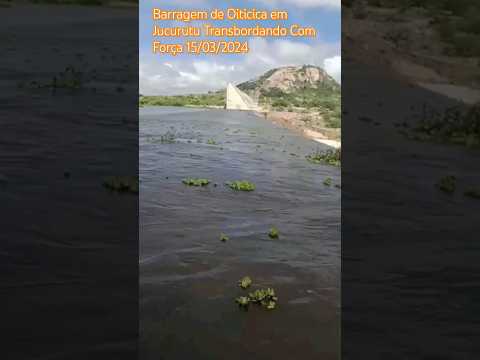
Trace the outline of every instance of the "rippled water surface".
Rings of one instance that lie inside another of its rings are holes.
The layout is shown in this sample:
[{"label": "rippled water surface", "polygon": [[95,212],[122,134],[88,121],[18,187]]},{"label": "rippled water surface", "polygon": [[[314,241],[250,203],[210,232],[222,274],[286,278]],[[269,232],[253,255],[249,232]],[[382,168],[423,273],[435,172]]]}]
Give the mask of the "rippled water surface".
[{"label": "rippled water surface", "polygon": [[[157,107],[140,109],[140,332],[141,340],[140,353],[142,359],[238,359],[253,355],[255,359],[291,359],[295,351],[295,358],[312,359],[336,359],[339,355],[340,206],[341,192],[337,187],[324,185],[323,181],[329,176],[335,184],[340,184],[340,168],[311,164],[305,160],[305,155],[325,147],[249,113],[232,111]],[[274,287],[279,297],[278,308],[271,312],[252,306],[248,312],[241,311],[233,300],[244,293],[237,285],[237,280],[246,275],[252,277],[255,286]],[[223,184],[232,180],[249,180],[257,186],[255,192],[235,192]],[[213,183],[203,188],[187,187],[181,183],[184,177],[208,178]],[[279,229],[280,238],[272,241],[267,234],[272,225]],[[167,133],[175,135],[172,143],[161,142],[161,137]],[[221,231],[231,238],[224,243],[219,240]]]}]

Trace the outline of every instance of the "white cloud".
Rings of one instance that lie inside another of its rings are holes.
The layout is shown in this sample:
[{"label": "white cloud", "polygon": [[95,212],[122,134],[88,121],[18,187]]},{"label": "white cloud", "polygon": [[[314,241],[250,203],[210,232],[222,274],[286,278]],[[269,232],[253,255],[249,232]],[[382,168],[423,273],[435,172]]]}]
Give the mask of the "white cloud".
[{"label": "white cloud", "polygon": [[201,93],[224,88],[230,82],[237,84],[254,78],[273,68],[290,65],[297,65],[310,64],[322,67],[333,77],[339,81],[341,72],[340,44],[318,43],[311,45],[284,39],[270,41],[260,38],[250,40],[250,52],[244,56],[232,57],[199,57],[187,56],[171,58],[167,61],[159,62],[159,55],[143,54],[140,59],[139,77],[141,94],[158,95],[196,93]]},{"label": "white cloud", "polygon": [[202,81],[202,78],[199,76],[195,74],[187,72],[179,71],[178,74],[188,82],[190,81],[193,82],[197,82]]},{"label": "white cloud", "polygon": [[323,61],[323,67],[327,73],[340,83],[341,81],[341,56],[337,56],[339,55],[333,57],[327,58]]}]

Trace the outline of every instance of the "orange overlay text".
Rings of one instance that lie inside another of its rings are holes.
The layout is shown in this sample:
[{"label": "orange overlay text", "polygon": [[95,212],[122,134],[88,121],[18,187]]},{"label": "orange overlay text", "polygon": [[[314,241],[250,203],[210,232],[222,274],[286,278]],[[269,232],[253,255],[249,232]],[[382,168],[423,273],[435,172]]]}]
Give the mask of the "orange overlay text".
[{"label": "orange overlay text", "polygon": [[[317,37],[316,28],[295,24],[286,26],[280,22],[289,20],[289,12],[278,10],[266,11],[254,9],[247,9],[229,8],[225,10],[219,9],[214,9],[210,11],[180,11],[165,10],[158,8],[153,8],[151,14],[153,22],[152,33],[152,52],[156,54],[175,56],[182,53],[198,55],[243,54],[249,52],[248,38],[257,37],[270,37],[274,38],[287,37],[297,38],[302,37]],[[221,27],[215,26],[215,21],[231,21],[230,25]],[[261,21],[278,21],[274,26],[262,26]],[[242,21],[259,21],[253,26],[242,26]],[[185,38],[184,41],[172,41],[172,38]],[[175,27],[170,23],[175,21]],[[178,22],[186,24],[179,26]]]}]

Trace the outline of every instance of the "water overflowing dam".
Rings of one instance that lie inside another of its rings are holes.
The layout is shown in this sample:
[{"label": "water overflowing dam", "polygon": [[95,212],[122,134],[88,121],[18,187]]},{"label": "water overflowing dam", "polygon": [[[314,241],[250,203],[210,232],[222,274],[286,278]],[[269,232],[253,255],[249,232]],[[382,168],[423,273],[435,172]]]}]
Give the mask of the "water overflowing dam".
[{"label": "water overflowing dam", "polygon": [[226,90],[226,109],[231,110],[244,110],[259,111],[260,109],[258,105],[250,96],[243,92],[232,84],[229,83]]}]

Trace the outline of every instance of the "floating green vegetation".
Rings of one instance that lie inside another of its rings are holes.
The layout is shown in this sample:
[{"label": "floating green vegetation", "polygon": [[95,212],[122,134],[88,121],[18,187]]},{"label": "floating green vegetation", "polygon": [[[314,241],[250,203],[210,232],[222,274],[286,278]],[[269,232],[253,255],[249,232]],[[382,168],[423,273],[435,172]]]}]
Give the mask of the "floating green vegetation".
[{"label": "floating green vegetation", "polygon": [[238,297],[235,301],[241,308],[248,309],[249,303],[260,305],[268,310],[272,310],[276,308],[276,303],[277,305],[278,298],[275,293],[274,289],[270,288],[265,289],[258,289],[251,293],[247,296],[242,296]]},{"label": "floating green vegetation", "polygon": [[225,242],[229,240],[229,238],[226,234],[222,233],[220,235],[220,240],[223,242]]},{"label": "floating green vegetation", "polygon": [[122,192],[138,193],[139,189],[139,184],[138,177],[134,176],[112,176],[106,178],[103,183],[103,186],[113,191]]},{"label": "floating green vegetation", "polygon": [[279,233],[278,229],[277,229],[274,227],[272,227],[269,232],[268,234],[270,238],[274,239],[278,239],[279,237]]},{"label": "floating green vegetation", "polygon": [[84,80],[83,72],[77,70],[72,66],[67,66],[64,70],[60,72],[56,75],[48,82],[42,83],[35,81],[30,82],[30,87],[35,88],[46,88],[57,89],[61,88],[72,89],[77,89],[82,87]]},{"label": "floating green vegetation", "polygon": [[480,199],[480,189],[467,189],[469,190],[465,191],[464,195],[475,199]]},{"label": "floating green vegetation", "polygon": [[211,180],[199,178],[186,178],[181,181],[186,185],[191,186],[205,186],[209,184]]},{"label": "floating green vegetation", "polygon": [[163,134],[156,138],[152,137],[151,136],[147,138],[147,141],[151,143],[171,144],[176,143],[176,137],[174,133],[170,132],[165,132],[167,133]]},{"label": "floating green vegetation", "polygon": [[231,189],[239,191],[251,191],[255,190],[255,185],[252,183],[248,181],[234,181],[232,182],[228,182],[225,184],[231,188]]},{"label": "floating green vegetation", "polygon": [[480,145],[480,104],[470,106],[453,106],[443,111],[439,111],[431,107],[424,105],[421,112],[419,121],[411,131],[400,131],[410,139],[420,141],[430,141],[463,145],[469,147],[475,147]]},{"label": "floating green vegetation", "polygon": [[167,144],[171,144],[176,142],[175,138],[175,134],[174,134],[170,132],[166,132],[165,134],[160,135],[160,140],[159,138],[160,143]]},{"label": "floating green vegetation", "polygon": [[267,310],[271,310],[275,309],[276,305],[276,302],[272,301],[271,302],[270,300],[266,306]]},{"label": "floating green vegetation", "polygon": [[59,73],[58,78],[54,77],[52,81],[51,87],[56,88],[74,88],[72,89],[80,88],[83,84],[83,74],[81,71],[77,71],[73,66],[67,66],[64,71]]},{"label": "floating green vegetation", "polygon": [[332,150],[330,149],[325,151],[321,152],[317,150],[316,152],[306,156],[306,159],[310,162],[316,164],[325,164],[335,166],[340,166],[341,164],[341,151],[340,149]]},{"label": "floating green vegetation", "polygon": [[264,307],[269,310],[275,309],[276,307],[276,302],[278,301],[278,297],[277,297],[273,288],[269,288],[265,289],[258,289],[253,292],[249,294],[248,299],[249,297],[249,302],[256,304],[258,304]]},{"label": "floating green vegetation", "polygon": [[207,142],[208,145],[217,145],[217,142],[216,141],[212,139],[208,139]]},{"label": "floating green vegetation", "polygon": [[248,306],[250,302],[250,301],[249,297],[245,296],[241,296],[237,298],[236,297],[236,301],[239,306],[246,309]]},{"label": "floating green vegetation", "polygon": [[446,177],[442,177],[436,185],[438,189],[447,193],[452,193],[455,191],[456,187],[456,177],[454,176],[444,176]]},{"label": "floating green vegetation", "polygon": [[250,277],[246,276],[239,280],[239,286],[243,289],[247,289],[252,283],[252,281]]},{"label": "floating green vegetation", "polygon": [[326,186],[331,186],[332,184],[332,179],[328,177],[323,181],[323,184]]},{"label": "floating green vegetation", "polygon": [[[278,299],[273,288],[269,288],[265,289],[257,289],[249,294],[248,296],[242,296],[238,297],[235,301],[241,308],[248,309],[249,304],[252,303],[260,305],[269,310],[275,309]],[[238,283],[241,288],[245,290],[251,286],[252,282],[251,278],[245,275]]]}]

